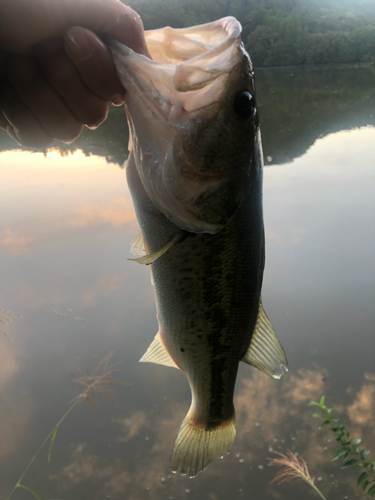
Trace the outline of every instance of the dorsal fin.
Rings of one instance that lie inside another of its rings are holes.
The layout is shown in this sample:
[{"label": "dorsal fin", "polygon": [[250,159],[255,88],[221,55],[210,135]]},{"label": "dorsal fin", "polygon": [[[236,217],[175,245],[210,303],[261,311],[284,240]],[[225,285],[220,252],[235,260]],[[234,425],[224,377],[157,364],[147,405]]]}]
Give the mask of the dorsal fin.
[{"label": "dorsal fin", "polygon": [[256,367],[260,370],[278,380],[282,375],[288,371],[288,363],[283,349],[276,335],[269,319],[263,308],[261,299],[260,297],[258,315],[252,338],[248,349],[242,360],[246,363]]},{"label": "dorsal fin", "polygon": [[179,368],[170,356],[166,350],[161,340],[159,331],[145,353],[140,360],[140,362],[149,362],[166,366],[174,367],[179,369]]}]

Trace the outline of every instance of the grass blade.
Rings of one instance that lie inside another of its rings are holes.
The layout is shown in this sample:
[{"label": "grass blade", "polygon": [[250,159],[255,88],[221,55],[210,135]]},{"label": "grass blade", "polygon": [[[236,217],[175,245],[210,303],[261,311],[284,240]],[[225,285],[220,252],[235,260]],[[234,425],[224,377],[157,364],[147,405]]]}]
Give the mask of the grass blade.
[{"label": "grass blade", "polygon": [[58,427],[56,426],[54,430],[53,434],[51,438],[51,441],[48,456],[48,464],[50,461],[51,457],[51,453],[55,438],[56,438],[57,431]]},{"label": "grass blade", "polygon": [[276,475],[272,482],[277,482],[281,483],[289,479],[301,479],[307,483],[323,500],[326,500],[323,494],[314,483],[314,478],[312,478],[309,472],[307,464],[303,458],[296,455],[289,449],[285,454],[276,451],[272,452],[282,458],[268,458],[269,462],[268,466],[278,466],[282,468]]},{"label": "grass blade", "polygon": [[41,499],[37,493],[30,488],[26,486],[19,484],[18,483],[18,487],[21,488],[22,488],[32,493],[32,494],[37,500],[41,500]]}]

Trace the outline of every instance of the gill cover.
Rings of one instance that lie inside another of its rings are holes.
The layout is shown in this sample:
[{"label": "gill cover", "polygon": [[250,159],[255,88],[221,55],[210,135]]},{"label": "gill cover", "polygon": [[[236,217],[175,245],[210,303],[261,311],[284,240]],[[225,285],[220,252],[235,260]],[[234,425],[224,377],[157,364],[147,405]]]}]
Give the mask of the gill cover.
[{"label": "gill cover", "polygon": [[205,25],[183,29],[173,29],[169,27],[144,33],[152,60],[111,39],[107,41],[112,53],[118,74],[126,90],[125,107],[130,129],[132,149],[138,173],[149,197],[159,210],[182,229],[198,233],[203,232],[215,234],[225,225],[241,204],[250,189],[250,168],[258,168],[255,164],[254,145],[259,138],[252,69],[251,63],[240,39],[241,26],[236,19],[229,17]]}]

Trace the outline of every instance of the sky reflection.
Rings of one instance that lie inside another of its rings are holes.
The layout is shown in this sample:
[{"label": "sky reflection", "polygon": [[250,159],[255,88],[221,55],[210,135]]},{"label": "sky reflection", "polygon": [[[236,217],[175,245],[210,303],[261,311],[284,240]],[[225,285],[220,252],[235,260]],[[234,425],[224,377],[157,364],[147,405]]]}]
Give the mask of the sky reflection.
[{"label": "sky reflection", "polygon": [[7,152],[1,154],[0,214],[0,306],[23,315],[2,327],[14,340],[0,336],[0,498],[6,498],[23,467],[79,390],[71,381],[71,373],[89,366],[92,370],[100,358],[113,349],[115,361],[124,361],[125,371],[121,378],[132,385],[115,391],[121,409],[104,402],[94,413],[83,404],[75,410],[57,434],[51,465],[42,456],[24,481],[44,498],[115,499],[175,499],[186,498],[217,500],[236,498],[300,500],[308,491],[304,485],[280,486],[268,484],[277,470],[266,467],[273,450],[293,449],[308,461],[312,475],[322,478],[320,486],[329,499],[354,498],[356,471],[341,471],[338,462],[329,462],[335,447],[328,430],[320,431],[307,402],[324,394],[353,432],[353,437],[362,437],[366,447],[375,450],[375,336],[375,271],[372,258],[375,253],[375,149],[375,128],[363,128],[330,135],[317,141],[305,155],[288,164],[264,169],[264,206],[267,241],[263,303],[288,356],[291,370],[279,383],[250,367],[241,365],[236,393],[237,437],[231,453],[213,464],[194,481],[170,473],[169,462],[173,441],[191,400],[185,377],[175,369],[137,363],[157,331],[153,291],[147,269],[127,260],[131,241],[138,229],[123,170],[95,156],[86,157],[79,151],[67,157],[52,153]]}]

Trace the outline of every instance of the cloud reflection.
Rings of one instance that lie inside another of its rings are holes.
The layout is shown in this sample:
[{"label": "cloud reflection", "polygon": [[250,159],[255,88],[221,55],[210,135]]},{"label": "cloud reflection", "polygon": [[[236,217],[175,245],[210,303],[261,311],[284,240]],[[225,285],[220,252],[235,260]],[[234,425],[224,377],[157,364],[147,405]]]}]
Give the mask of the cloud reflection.
[{"label": "cloud reflection", "polygon": [[4,248],[10,253],[14,255],[17,254],[25,253],[29,251],[30,244],[36,240],[34,238],[20,235],[15,232],[10,228],[5,228],[2,235],[0,237],[0,247]]},{"label": "cloud reflection", "polygon": [[80,150],[66,158],[61,157],[55,150],[45,156],[41,153],[17,152],[1,154],[0,172],[4,173],[0,191],[1,205],[7,208],[4,224],[5,229],[0,232],[0,248],[12,254],[20,254],[28,251],[32,242],[45,247],[46,243],[66,240],[67,236],[77,233],[77,229],[87,228],[92,229],[108,224],[116,228],[131,225],[135,233],[138,227],[130,195],[123,170],[113,165],[107,164],[104,158],[92,156],[87,159]]},{"label": "cloud reflection", "polygon": [[[8,457],[24,447],[25,441],[28,437],[28,432],[31,421],[33,411],[32,402],[28,394],[18,392],[7,399],[6,404],[2,403],[0,407],[0,458]],[[14,368],[11,368],[9,372],[14,373]],[[1,356],[0,361],[4,360]]]},{"label": "cloud reflection", "polygon": [[357,394],[353,404],[348,407],[348,415],[353,423],[363,426],[367,426],[371,425],[372,429],[374,429],[375,421],[375,373],[366,373],[364,376],[367,382],[363,386]]},{"label": "cloud reflection", "polygon": [[[273,476],[267,466],[266,457],[272,456],[272,450],[283,451],[290,449],[300,454],[308,462],[311,474],[316,477],[322,477],[325,495],[334,497],[341,493],[354,493],[356,489],[356,478],[354,473],[342,473],[338,462],[331,463],[331,458],[338,446],[328,429],[319,430],[319,420],[312,417],[312,411],[308,404],[311,399],[316,400],[325,392],[324,377],[328,376],[327,370],[317,367],[310,369],[302,369],[290,374],[280,383],[255,370],[251,370],[249,376],[241,377],[235,401],[237,420],[237,438],[230,453],[210,466],[206,471],[193,481],[179,475],[171,475],[169,461],[174,440],[188,405],[167,400],[158,411],[135,410],[132,414],[116,420],[120,433],[111,446],[117,448],[116,458],[108,461],[106,456],[93,453],[87,443],[81,443],[71,450],[69,462],[59,473],[49,477],[57,483],[58,488],[73,495],[79,485],[90,484],[94,492],[93,498],[99,499],[108,494],[114,500],[126,498],[147,498],[157,500],[172,497],[176,499],[185,495],[188,488],[192,495],[204,493],[208,499],[218,498],[216,493],[227,487],[228,477],[235,477],[237,486],[251,488],[255,485],[272,498],[284,498],[283,491],[291,492],[290,486],[277,486],[269,483]],[[365,382],[348,408],[351,422],[360,433],[364,425],[373,427],[375,383],[375,374],[365,374]],[[367,431],[367,447],[374,439],[373,429],[370,436]],[[343,417],[344,408],[340,408],[338,416]]]},{"label": "cloud reflection", "polygon": [[110,294],[118,290],[122,287],[124,281],[128,276],[125,274],[115,274],[111,275],[107,275],[100,277],[93,283],[82,292],[82,302],[87,306],[92,306],[97,303],[97,299]]},{"label": "cloud reflection", "polygon": [[[319,398],[324,390],[323,376],[327,372],[319,368],[301,370],[287,377],[281,384],[252,369],[250,376],[241,379],[235,402],[237,417],[237,437],[231,453],[213,464],[194,481],[170,473],[169,461],[174,440],[188,405],[168,401],[159,412],[146,412],[139,410],[117,421],[121,432],[115,441],[124,445],[123,451],[111,463],[107,463],[105,457],[91,454],[84,443],[72,451],[69,463],[58,475],[51,476],[64,491],[68,491],[80,482],[89,480],[95,487],[96,499],[105,493],[115,499],[126,493],[127,498],[144,498],[148,487],[147,497],[151,499],[168,498],[166,494],[179,498],[187,487],[194,494],[195,488],[212,488],[206,495],[215,495],[212,481],[225,481],[225,477],[233,475],[241,483],[249,481],[260,464],[263,469],[267,464],[264,457],[271,455],[270,449],[283,450],[290,448],[300,452],[309,463],[315,473],[324,474],[324,468],[330,461],[329,455],[323,449],[322,439],[317,437],[317,421],[311,417],[311,409],[306,405],[310,400]],[[265,474],[263,488],[276,497],[277,487],[269,486]]]},{"label": "cloud reflection", "polygon": [[130,198],[120,197],[114,200],[111,200],[110,204],[107,203],[102,205],[91,203],[87,203],[77,207],[76,212],[71,218],[71,227],[82,227],[108,223],[116,227],[120,227],[130,223],[136,224],[133,205]]},{"label": "cloud reflection", "polygon": [[136,411],[131,417],[123,419],[118,421],[122,429],[124,436],[121,436],[117,439],[121,442],[126,442],[138,435],[143,428],[148,423],[145,412],[140,411]]}]

